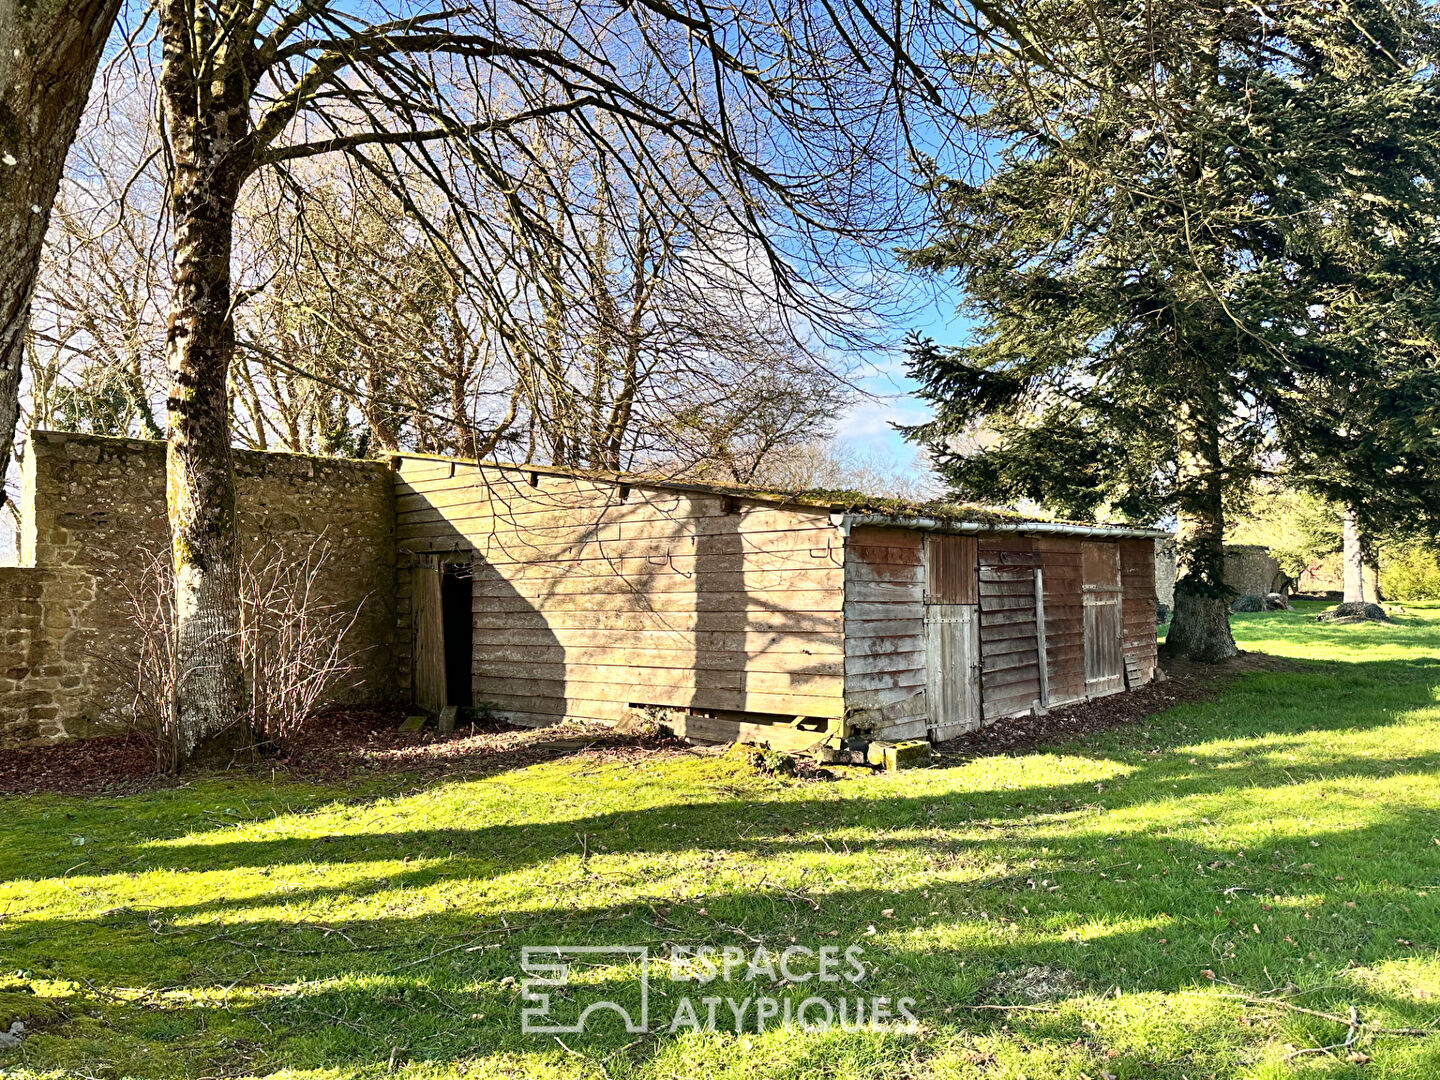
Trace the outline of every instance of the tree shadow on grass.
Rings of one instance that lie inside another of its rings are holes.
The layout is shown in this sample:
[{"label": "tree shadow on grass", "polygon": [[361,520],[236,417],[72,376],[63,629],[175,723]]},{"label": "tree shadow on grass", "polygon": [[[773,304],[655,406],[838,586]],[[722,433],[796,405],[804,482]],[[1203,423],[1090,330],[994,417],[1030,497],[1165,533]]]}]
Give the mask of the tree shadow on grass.
[{"label": "tree shadow on grass", "polygon": [[[462,797],[473,789],[475,826],[361,831],[298,837],[215,839],[234,830],[233,822],[198,832],[187,822],[170,840],[113,843],[85,872],[258,868],[311,864],[366,864],[427,856],[445,866],[404,873],[418,887],[450,872],[479,882],[591,850],[597,841],[606,843],[612,855],[666,855],[691,849],[696,836],[732,852],[762,857],[796,850],[796,831],[777,834],[767,827],[781,815],[804,824],[803,831],[836,840],[836,830],[968,824],[976,820],[1014,821],[1038,812],[1063,813],[1072,807],[1102,803],[1111,814],[1161,797],[1176,799],[1266,787],[1278,790],[1321,775],[1331,782],[1427,772],[1440,763],[1440,748],[1403,747],[1388,753],[1355,754],[1339,739],[1315,745],[1315,732],[1367,732],[1396,724],[1399,716],[1437,708],[1434,683],[1440,679],[1440,663],[1328,664],[1328,670],[1246,676],[1232,685],[1222,701],[1192,703],[1097,738],[1059,743],[1050,748],[1056,755],[1105,763],[1103,799],[1089,773],[1067,781],[973,783],[989,771],[984,758],[966,763],[966,783],[944,793],[895,798],[883,781],[852,779],[837,785],[810,784],[811,798],[773,800],[749,789],[729,798],[580,814],[519,789],[450,787]],[[885,843],[925,847],[928,839],[891,837]],[[364,797],[332,803],[352,808],[371,801]],[[310,807],[310,820],[322,820],[328,806]],[[223,908],[224,898],[215,898],[200,909]],[[496,823],[497,810],[510,820]]]},{"label": "tree shadow on grass", "polygon": [[[919,1017],[936,1032],[1009,1030],[1043,1044],[1097,1041],[1082,1011],[970,1012],[992,992],[994,972],[1048,964],[1074,973],[1092,993],[1175,993],[1212,986],[1205,971],[1248,991],[1334,984],[1303,999],[1308,1007],[1340,1012],[1351,1002],[1395,1025],[1425,1026],[1433,1019],[1422,1001],[1355,985],[1346,968],[1431,963],[1440,940],[1440,859],[1434,810],[1402,804],[1370,807],[1364,825],[1321,825],[1292,810],[1288,788],[1434,774],[1434,750],[1364,756],[1303,734],[1383,728],[1405,712],[1434,707],[1433,665],[1389,662],[1286,676],[1295,694],[1325,705],[1247,712],[1246,698],[1266,696],[1265,675],[1249,676],[1220,702],[1191,706],[1110,737],[1110,745],[1077,744],[1056,749],[1113,767],[1103,778],[964,786],[986,762],[916,778],[927,789],[900,796],[886,780],[771,792],[554,819],[541,799],[503,804],[525,820],[485,823],[480,799],[474,827],[411,828],[351,835],[119,844],[68,887],[114,891],[127,873],[148,870],[241,874],[207,884],[214,894],[192,903],[113,909],[91,918],[19,917],[0,923],[6,966],[42,988],[56,1010],[19,1052],[35,1068],[102,1059],[135,1076],[166,1075],[156,1049],[210,1070],[375,1066],[403,1046],[402,1059],[443,1064],[480,1056],[566,1053],[521,1031],[520,947],[555,944],[719,945],[860,944],[875,967],[864,992],[916,998]],[[345,882],[224,895],[267,868],[330,869],[342,864],[354,872]],[[659,1031],[623,1052],[637,1069],[667,1058],[688,1035]],[[1348,679],[1384,682],[1386,692],[1357,713],[1335,706]],[[638,992],[631,972],[600,973],[584,990],[632,1001]],[[584,1043],[587,1056],[616,1053],[635,1038],[608,1028]],[[696,856],[720,859],[716,872],[745,867],[741,885],[694,887],[712,876]],[[1201,807],[1216,818],[1255,824],[1238,838],[1197,820]],[[1142,1052],[1127,1050],[1112,1065],[1164,1076]],[[824,1042],[796,1036],[793,1052],[803,1059]],[[449,889],[472,910],[447,909],[436,894]],[[397,860],[426,851],[419,866]]]},{"label": "tree shadow on grass", "polygon": [[[210,1068],[236,1064],[222,1040],[251,1047],[268,1067],[366,1065],[402,1044],[413,1060],[458,1060],[477,1053],[533,1053],[538,1043],[519,1029],[518,950],[526,944],[644,944],[663,954],[671,943],[720,945],[861,943],[878,968],[867,992],[916,998],[926,1023],[953,1026],[957,1006],[971,1028],[1018,1022],[1014,1015],[972,1017],[962,1009],[981,998],[994,971],[1047,964],[1073,971],[1093,990],[1174,992],[1205,985],[1204,970],[1259,991],[1276,982],[1330,979],[1347,965],[1409,960],[1440,939],[1440,854],[1414,843],[1434,827],[1434,813],[1403,806],[1382,812],[1383,820],[1343,834],[1316,828],[1256,839],[1250,858],[1227,840],[1214,844],[1157,832],[1129,833],[1112,853],[1115,813],[1148,800],[1121,801],[1102,814],[1041,813],[1024,820],[1002,817],[1003,834],[987,840],[945,835],[970,819],[945,817],[936,798],[884,797],[868,800],[854,825],[915,831],[843,854],[791,828],[834,803],[771,803],[769,832],[730,846],[756,862],[793,854],[790,864],[769,867],[780,880],[677,899],[662,874],[622,901],[565,905],[566,882],[542,882],[491,913],[457,911],[320,921],[316,907],[352,895],[390,893],[397,907],[418,889],[450,882],[458,892],[477,885],[463,862],[386,874],[365,884],[252,898],[262,906],[292,905],[298,916],[245,917],[246,899],[116,910],[88,919],[20,919],[5,926],[5,954],[30,979],[64,981],[76,989],[59,999],[54,1034],[66,1042],[35,1041],[28,1061],[57,1061],[87,1050],[84,1016],[99,1008],[112,1055],[117,1040],[195,1052]],[[856,887],[845,882],[870,870],[870,857],[898,850],[915,885]],[[1068,1020],[1021,1017],[1033,1038],[1082,1037],[1079,1015]],[[714,804],[643,811],[689,827],[714,818]],[[1403,1014],[1405,1024],[1429,1023],[1420,1002],[1385,1002],[1368,993],[1370,1008]],[[610,867],[581,865],[572,884],[603,882]],[[633,995],[632,974],[588,988]],[[611,1031],[594,1045],[609,1052],[630,1041]],[[1377,861],[1330,855],[1338,842]],[[657,1036],[638,1054],[663,1054],[667,1036]],[[672,841],[660,853],[694,852],[696,845]],[[126,1070],[148,1074],[139,1055]],[[1402,863],[1379,856],[1406,851]]]},{"label": "tree shadow on grass", "polygon": [[[760,859],[791,854],[819,844],[851,843],[855,833],[877,830],[882,838],[863,847],[937,849],[931,830],[987,824],[1043,827],[1049,817],[1058,826],[1080,808],[1098,807],[1113,816],[1163,798],[1171,800],[1286,787],[1317,776],[1330,783],[1430,773],[1440,761],[1440,748],[1430,753],[1357,756],[1340,752],[1307,754],[1303,762],[1286,761],[1286,751],[1310,749],[1298,735],[1225,751],[1187,750],[1184,756],[1115,764],[1114,772],[1087,775],[1067,783],[1009,781],[999,785],[899,797],[856,780],[817,798],[770,800],[757,790],[755,796],[544,818],[544,806],[506,808],[536,815],[512,822],[277,838],[200,839],[112,844],[79,867],[78,877],[159,871],[216,873],[251,868],[267,872],[284,867],[354,867],[422,861],[422,865],[388,872],[375,888],[423,888],[454,876],[475,883],[513,875],[563,858],[584,861],[599,856],[602,843],[607,857],[666,856],[695,850],[697,838],[708,847]],[[293,904],[335,893],[364,895],[366,888],[346,885],[282,893],[281,898]],[[192,914],[227,910],[233,901],[213,896],[186,909]],[[1074,756],[1112,761],[1091,747]],[[962,849],[984,848],[987,838],[962,841]],[[273,894],[262,888],[263,903],[274,903]]]},{"label": "tree shadow on grass", "polygon": [[[246,1047],[246,1068],[354,1067],[382,1062],[397,1045],[411,1061],[458,1061],[473,1056],[550,1052],[554,1043],[523,1033],[520,950],[525,944],[646,945],[664,957],[672,944],[783,948],[791,943],[861,945],[872,968],[860,989],[866,996],[915,997],[917,1014],[927,1025],[989,1031],[1005,1024],[1033,1039],[1063,1042],[1089,1037],[1080,1014],[972,1014],[964,1007],[989,1000],[994,972],[1045,964],[1073,972],[1093,995],[1111,990],[1177,992],[1209,985],[1203,971],[1262,993],[1275,983],[1326,981],[1351,963],[1370,965],[1413,958],[1419,941],[1397,941],[1393,926],[1376,915],[1404,899],[1408,926],[1440,928],[1440,897],[1412,895],[1436,881],[1440,857],[1416,858],[1407,880],[1354,868],[1342,881],[1296,863],[1311,842],[1332,843],[1333,833],[1287,836],[1288,852],[1254,862],[1237,859],[1232,845],[1179,844],[1175,839],[1141,835],[1128,841],[1124,863],[1165,867],[1174,888],[1125,877],[1113,866],[1084,865],[1094,849],[1057,850],[1055,836],[1012,843],[1002,862],[961,881],[943,878],[944,853],[935,854],[935,879],[908,888],[846,887],[819,880],[714,892],[662,903],[660,897],[553,910],[536,896],[528,909],[511,905],[505,918],[444,912],[321,923],[271,918],[176,926],[179,910],[116,911],[88,920],[23,920],[8,928],[6,953],[30,978],[70,984],[27,1047],[26,1060],[38,1066],[95,1053],[133,1075],[162,1075],[169,1070],[144,1058],[158,1046],[214,1070],[238,1066],[235,1046]],[[1348,986],[1305,1000],[1320,1010],[1363,999],[1369,1014],[1416,1026],[1430,1022],[1426,1004]],[[638,1007],[638,983],[633,969],[602,970],[556,1001],[557,1012],[603,998]],[[1377,851],[1409,843],[1432,815],[1407,810],[1346,837],[1358,850]],[[701,996],[697,987],[663,981],[651,1002],[661,1028],[631,1053],[643,1060],[665,1053],[677,995]],[[634,1038],[603,1026],[584,1042],[591,1051],[610,1054]],[[741,983],[735,998],[775,989]],[[1048,862],[1082,864],[1049,878]],[[104,1016],[103,1031],[86,1021]]]}]

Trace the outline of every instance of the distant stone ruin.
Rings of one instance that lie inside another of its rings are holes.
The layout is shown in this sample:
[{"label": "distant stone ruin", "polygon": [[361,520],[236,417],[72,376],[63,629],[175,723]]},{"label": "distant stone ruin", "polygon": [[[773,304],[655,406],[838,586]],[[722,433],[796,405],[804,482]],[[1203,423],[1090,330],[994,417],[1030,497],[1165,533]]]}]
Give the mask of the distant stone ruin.
[{"label": "distant stone ruin", "polygon": [[[1267,548],[1261,545],[1227,544],[1225,548],[1225,584],[1239,597],[1266,597],[1271,594],[1286,596],[1290,593],[1293,583]],[[1176,574],[1176,548],[1174,539],[1156,540],[1155,578],[1157,602],[1171,611],[1174,607],[1174,590]],[[1279,610],[1274,608],[1232,608],[1232,610]]]},{"label": "distant stone ruin", "polygon": [[1255,595],[1251,594],[1238,596],[1232,603],[1230,609],[1232,613],[1254,613],[1284,611],[1292,610],[1288,600],[1283,594],[1275,592],[1262,595]]}]

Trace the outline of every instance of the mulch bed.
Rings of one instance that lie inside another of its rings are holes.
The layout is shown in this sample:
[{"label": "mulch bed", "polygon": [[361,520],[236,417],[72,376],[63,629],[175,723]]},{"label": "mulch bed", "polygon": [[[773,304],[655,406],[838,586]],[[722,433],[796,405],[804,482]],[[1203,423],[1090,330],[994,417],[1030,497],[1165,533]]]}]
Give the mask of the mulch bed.
[{"label": "mulch bed", "polygon": [[[539,730],[492,722],[460,725],[450,736],[441,736],[432,726],[414,734],[398,732],[405,710],[381,708],[348,708],[317,716],[277,754],[238,768],[260,773],[280,773],[293,778],[324,783],[395,773],[447,776],[479,775],[512,769],[585,752],[592,756],[629,759],[693,748],[677,740],[621,733],[605,727],[569,723]],[[132,734],[94,737],[0,751],[0,794],[122,794],[181,783],[214,771],[196,768],[179,777],[156,775],[154,751],[146,738]]]},{"label": "mulch bed", "polygon": [[130,734],[71,740],[51,744],[22,747],[0,751],[0,794],[32,794],[44,792],[71,794],[120,793],[145,789],[166,782],[155,773],[156,758],[151,743],[143,737]]},{"label": "mulch bed", "polygon": [[690,748],[680,740],[622,733],[599,725],[566,723],[538,730],[494,721],[460,724],[450,736],[442,736],[431,727],[411,735],[397,731],[405,712],[386,709],[346,709],[315,718],[287,747],[284,754],[261,767],[278,769],[297,779],[331,781],[384,772],[438,775],[474,775],[504,771],[580,753],[625,759]]},{"label": "mulch bed", "polygon": [[1257,653],[1243,653],[1222,664],[1212,665],[1185,662],[1169,664],[1169,678],[1122,693],[1054,709],[1045,716],[1010,718],[935,746],[938,756],[956,755],[968,758],[1029,752],[1049,745],[1134,724],[1182,703],[1212,700],[1238,675],[1259,670],[1292,670],[1302,666],[1288,660]]},{"label": "mulch bed", "polygon": [[1179,678],[1147,685],[1125,693],[1058,708],[1043,716],[1010,718],[937,745],[934,752],[941,756],[958,755],[969,758],[1031,752],[1040,747],[1136,723],[1183,702],[1206,699],[1213,696],[1214,688],[1187,678]]}]

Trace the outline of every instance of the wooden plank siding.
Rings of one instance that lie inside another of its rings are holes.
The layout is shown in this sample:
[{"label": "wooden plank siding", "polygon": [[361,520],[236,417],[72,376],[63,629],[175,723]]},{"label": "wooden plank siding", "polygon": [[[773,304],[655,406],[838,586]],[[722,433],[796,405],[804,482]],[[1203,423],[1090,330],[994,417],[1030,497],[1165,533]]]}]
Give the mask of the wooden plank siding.
[{"label": "wooden plank siding", "polygon": [[933,741],[943,742],[980,727],[983,722],[977,666],[980,653],[978,604],[932,603],[926,605],[927,647],[926,651],[927,679],[926,697],[929,735]]},{"label": "wooden plank siding", "polygon": [[[410,693],[415,568],[424,558],[472,559],[473,700],[521,723],[547,724],[565,717],[617,721],[632,703],[702,712],[731,725],[778,718],[845,719],[852,728],[886,740],[927,736],[929,729],[926,604],[977,604],[981,712],[984,723],[1085,698],[1084,558],[1114,566],[1115,541],[1055,536],[956,536],[888,526],[856,525],[847,536],[827,509],[783,506],[757,499],[652,484],[594,479],[537,469],[401,455],[396,464],[398,667],[404,693]],[[1153,543],[1131,539],[1118,544],[1125,682],[1135,686],[1155,677]]]},{"label": "wooden plank siding", "polygon": [[1084,669],[1081,541],[1068,537],[1039,537],[1034,540],[1034,548],[1042,565],[1048,692],[1048,707],[1084,700],[1085,695]]},{"label": "wooden plank siding", "polygon": [[922,534],[911,530],[861,527],[853,529],[846,543],[844,565],[845,593],[844,636],[845,660],[845,699],[847,723],[883,739],[924,738],[927,729],[924,606],[926,582],[926,566]]},{"label": "wooden plank siding", "polygon": [[1094,698],[1125,690],[1125,668],[1122,644],[1123,599],[1119,549],[1115,542],[1082,542],[1082,585],[1085,623],[1084,637],[1086,694]]},{"label": "wooden plank siding", "polygon": [[413,594],[414,645],[411,651],[412,664],[406,666],[413,679],[415,704],[438,713],[447,703],[443,642],[441,595],[441,564],[433,558],[424,558],[416,561],[410,569]]},{"label": "wooden plank siding", "polygon": [[[836,718],[843,715],[848,658],[842,618],[845,590],[843,539],[823,509],[785,508],[726,496],[405,455],[396,462],[397,545],[410,554],[473,552],[473,699],[521,723],[544,724],[566,717],[617,721],[632,703],[670,708]],[[398,580],[399,644],[410,647],[412,570],[403,558]],[[862,592],[866,603],[890,606],[894,598],[878,579]],[[856,655],[856,676],[875,658]]]},{"label": "wooden plank siding", "polygon": [[981,696],[985,723],[1030,711],[1042,696],[1040,675],[1034,571],[1042,563],[1032,538],[1009,536],[980,536],[978,545],[981,673]]},{"label": "wooden plank siding", "polygon": [[1149,540],[1123,540],[1118,543],[1122,586],[1122,647],[1124,653],[1128,685],[1141,685],[1153,681],[1158,663],[1158,648],[1156,627],[1155,544]]}]

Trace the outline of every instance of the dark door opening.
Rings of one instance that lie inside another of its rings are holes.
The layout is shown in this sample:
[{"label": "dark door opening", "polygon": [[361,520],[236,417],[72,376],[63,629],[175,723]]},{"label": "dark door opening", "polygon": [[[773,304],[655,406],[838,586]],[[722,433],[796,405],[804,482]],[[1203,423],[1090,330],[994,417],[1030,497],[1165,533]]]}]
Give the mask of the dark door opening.
[{"label": "dark door opening", "polygon": [[443,630],[446,694],[446,705],[467,707],[472,705],[473,623],[472,603],[473,597],[473,572],[469,563],[446,563],[441,584],[441,610]]}]

